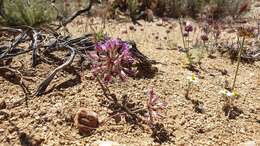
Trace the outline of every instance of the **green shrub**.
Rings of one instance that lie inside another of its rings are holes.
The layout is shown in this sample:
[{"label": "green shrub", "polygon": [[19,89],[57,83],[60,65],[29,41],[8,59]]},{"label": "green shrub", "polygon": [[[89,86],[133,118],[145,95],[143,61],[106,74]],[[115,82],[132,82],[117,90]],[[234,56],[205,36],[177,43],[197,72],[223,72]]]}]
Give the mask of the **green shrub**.
[{"label": "green shrub", "polygon": [[210,12],[205,12],[208,14],[213,13],[211,14],[214,18],[218,18],[226,16],[234,16],[238,15],[238,11],[241,6],[245,1],[246,0],[159,0],[159,1],[156,13],[158,15],[162,15],[172,17],[176,17],[189,16],[195,18],[200,14],[208,10],[205,9],[208,8]]},{"label": "green shrub", "polygon": [[123,6],[131,12],[131,10],[143,10],[147,8],[151,9],[153,11],[155,15],[160,16],[175,17],[173,18],[183,17],[187,16],[195,18],[197,17],[202,13],[208,14],[212,15],[215,19],[227,16],[234,16],[238,15],[239,10],[241,6],[247,0],[115,0],[114,2],[114,6],[119,6],[123,7]]},{"label": "green shrub", "polygon": [[164,11],[164,14],[163,13],[159,11],[159,15],[160,13],[162,14],[166,16],[172,17],[176,17],[187,16],[196,17],[199,12],[201,11],[202,7],[206,4],[206,0],[159,0],[159,7],[163,6],[164,7],[159,9],[162,11]]},{"label": "green shrub", "polygon": [[216,6],[215,8],[214,17],[218,18],[224,16],[230,16],[234,17],[240,14],[238,13],[243,3],[244,5],[246,0],[211,0],[210,3],[211,5],[215,5]]},{"label": "green shrub", "polygon": [[136,15],[136,14],[138,10],[138,0],[128,0],[126,1],[129,11],[130,15]]},{"label": "green shrub", "polygon": [[0,22],[2,25],[15,26],[27,25],[28,26],[34,26],[32,27],[38,26],[44,23],[48,23],[57,18],[57,13],[55,9],[53,8],[48,0],[0,0],[1,7],[0,18]]}]

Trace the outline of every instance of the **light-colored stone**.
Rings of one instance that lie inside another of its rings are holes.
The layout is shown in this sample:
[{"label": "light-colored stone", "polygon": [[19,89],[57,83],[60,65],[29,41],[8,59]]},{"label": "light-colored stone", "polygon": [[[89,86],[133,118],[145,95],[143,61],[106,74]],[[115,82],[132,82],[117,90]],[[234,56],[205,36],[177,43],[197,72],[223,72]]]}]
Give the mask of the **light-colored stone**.
[{"label": "light-colored stone", "polygon": [[256,142],[254,141],[249,141],[239,144],[239,146],[257,146]]},{"label": "light-colored stone", "polygon": [[0,133],[3,133],[5,130],[4,129],[0,129]]},{"label": "light-colored stone", "polygon": [[97,141],[93,143],[92,142],[91,146],[125,146],[125,145],[117,143],[118,142],[108,141]]}]

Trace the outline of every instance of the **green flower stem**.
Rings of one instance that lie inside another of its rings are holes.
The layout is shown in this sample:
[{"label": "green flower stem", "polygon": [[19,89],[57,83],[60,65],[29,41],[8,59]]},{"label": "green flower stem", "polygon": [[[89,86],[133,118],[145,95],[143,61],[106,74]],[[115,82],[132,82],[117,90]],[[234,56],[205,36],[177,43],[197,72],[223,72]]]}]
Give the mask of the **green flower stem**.
[{"label": "green flower stem", "polygon": [[237,65],[234,79],[232,89],[232,93],[234,90],[236,81],[239,68],[241,60],[241,57],[242,51],[244,47],[245,37],[243,37],[242,42],[240,45],[238,56]]},{"label": "green flower stem", "polygon": [[184,33],[182,29],[183,28],[182,24],[181,19],[179,19],[179,23],[182,36],[183,45],[184,49],[188,49],[186,51],[186,56],[188,60],[189,64],[189,68],[190,67],[192,66],[192,62],[191,55],[189,51],[189,33],[188,36],[188,41],[186,40],[188,44],[188,47],[187,47],[185,42]]},{"label": "green flower stem", "polygon": [[184,34],[182,28],[182,23],[180,19],[179,20],[180,28],[182,36],[183,45],[184,49],[186,49],[186,45],[184,37]]},{"label": "green flower stem", "polygon": [[190,40],[189,35],[190,35],[188,31],[187,42],[187,48],[189,51],[189,45],[190,47],[189,40]]},{"label": "green flower stem", "polygon": [[260,22],[258,22],[258,26],[257,31],[258,29],[257,37],[259,37],[260,33]]}]

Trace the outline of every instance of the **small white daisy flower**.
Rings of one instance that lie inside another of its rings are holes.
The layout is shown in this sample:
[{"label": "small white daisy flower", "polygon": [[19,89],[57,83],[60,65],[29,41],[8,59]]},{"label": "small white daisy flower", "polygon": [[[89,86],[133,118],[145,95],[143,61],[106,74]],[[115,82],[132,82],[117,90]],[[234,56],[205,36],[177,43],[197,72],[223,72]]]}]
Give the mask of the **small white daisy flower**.
[{"label": "small white daisy flower", "polygon": [[229,90],[223,89],[225,90],[220,90],[222,91],[218,92],[224,96],[231,97],[239,96],[238,95],[235,91],[231,92]]},{"label": "small white daisy flower", "polygon": [[192,74],[192,75],[187,77],[188,81],[191,83],[197,83],[198,82],[198,78],[194,75],[196,74]]}]

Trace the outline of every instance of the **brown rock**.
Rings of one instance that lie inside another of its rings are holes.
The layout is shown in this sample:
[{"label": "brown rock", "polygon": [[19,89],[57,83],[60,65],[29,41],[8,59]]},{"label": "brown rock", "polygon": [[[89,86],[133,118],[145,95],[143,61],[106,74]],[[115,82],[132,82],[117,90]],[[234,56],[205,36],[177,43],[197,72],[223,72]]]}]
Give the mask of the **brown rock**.
[{"label": "brown rock", "polygon": [[35,138],[23,132],[21,134],[20,132],[19,138],[21,142],[21,145],[32,146],[40,146],[44,140],[43,138]]},{"label": "brown rock", "polygon": [[5,100],[1,99],[0,100],[0,110],[3,109],[7,108],[6,107],[6,103]]},{"label": "brown rock", "polygon": [[130,31],[131,30],[134,30],[136,28],[133,26],[129,26]]},{"label": "brown rock", "polygon": [[90,134],[90,132],[96,129],[97,127],[98,129],[99,124],[98,117],[97,113],[96,113],[85,108],[80,108],[76,114],[75,119],[74,117],[75,126],[80,130],[78,131],[82,134]]}]

